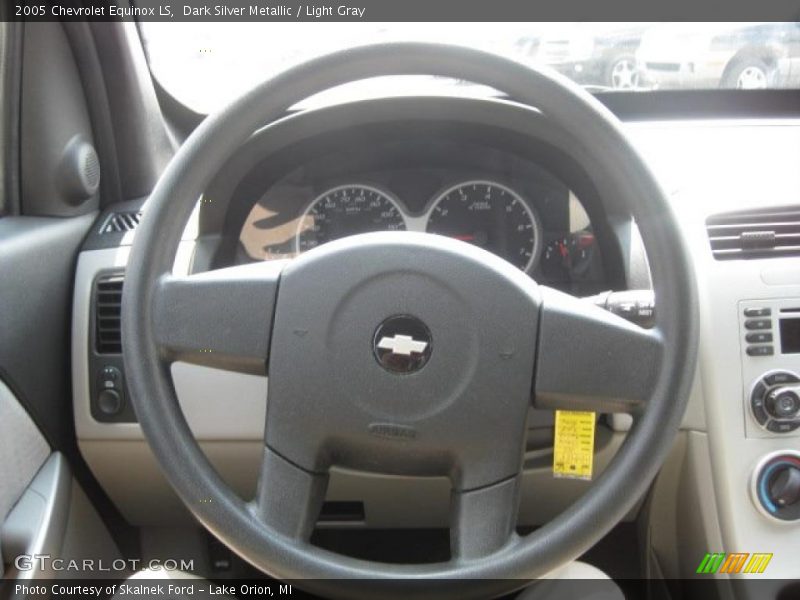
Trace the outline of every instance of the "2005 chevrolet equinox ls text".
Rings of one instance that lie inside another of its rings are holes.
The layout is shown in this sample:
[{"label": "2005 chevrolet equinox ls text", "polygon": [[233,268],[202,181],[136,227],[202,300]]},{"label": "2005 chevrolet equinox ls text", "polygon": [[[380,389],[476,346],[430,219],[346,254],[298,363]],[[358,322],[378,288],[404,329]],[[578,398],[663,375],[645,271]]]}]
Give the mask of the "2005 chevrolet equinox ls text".
[{"label": "2005 chevrolet equinox ls text", "polygon": [[[115,1],[122,16],[10,16],[0,20],[0,597],[29,598],[409,598],[790,600],[800,598],[800,28],[797,23],[374,22],[354,4],[268,6],[284,15],[207,20],[175,3]],[[108,8],[108,2],[64,2],[52,6]]]}]

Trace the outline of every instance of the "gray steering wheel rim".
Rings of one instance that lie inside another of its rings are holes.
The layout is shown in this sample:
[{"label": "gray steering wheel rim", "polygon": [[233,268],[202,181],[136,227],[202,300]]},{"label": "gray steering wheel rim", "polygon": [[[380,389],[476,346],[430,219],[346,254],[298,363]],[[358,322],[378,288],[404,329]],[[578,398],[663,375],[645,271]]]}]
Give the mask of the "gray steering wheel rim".
[{"label": "gray steering wheel rim", "polygon": [[[564,77],[536,70],[499,56],[467,48],[421,43],[394,43],[354,48],[314,59],[268,80],[203,122],[181,147],[153,190],[144,219],[138,229],[126,271],[122,316],[124,362],[132,398],[142,430],[172,486],[200,522],[253,565],[282,580],[308,579],[304,586],[323,594],[351,597],[404,597],[412,586],[432,596],[485,597],[514,589],[580,555],[623,518],[648,487],[667,454],[683,416],[694,372],[698,326],[694,280],[687,252],[667,201],[651,173],[622,133],[617,119],[595,99]],[[255,130],[284,116],[287,109],[307,97],[340,84],[376,76],[419,74],[452,77],[490,86],[522,103],[534,106],[560,126],[575,145],[592,152],[619,193],[606,201],[637,219],[648,255],[658,304],[657,325],[664,341],[662,366],[647,407],[613,461],[585,495],[543,527],[484,559],[432,565],[385,565],[337,555],[303,543],[296,543],[266,528],[214,470],[193,437],[177,401],[167,367],[161,359],[153,333],[152,302],[159,279],[170,272],[185,223],[212,176]],[[212,499],[198,504],[199,497]]]}]

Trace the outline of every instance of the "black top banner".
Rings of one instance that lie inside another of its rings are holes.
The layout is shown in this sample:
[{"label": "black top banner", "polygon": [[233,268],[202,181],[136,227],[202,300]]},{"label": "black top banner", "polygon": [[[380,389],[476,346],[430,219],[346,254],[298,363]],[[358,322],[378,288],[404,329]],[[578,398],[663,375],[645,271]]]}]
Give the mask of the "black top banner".
[{"label": "black top banner", "polygon": [[731,0],[724,2],[717,0],[482,0],[300,0],[38,0],[5,0],[5,20],[45,21],[64,20],[109,21],[129,20],[171,22],[292,22],[379,22],[410,21],[439,22],[573,21],[769,21],[800,22],[800,0]]}]

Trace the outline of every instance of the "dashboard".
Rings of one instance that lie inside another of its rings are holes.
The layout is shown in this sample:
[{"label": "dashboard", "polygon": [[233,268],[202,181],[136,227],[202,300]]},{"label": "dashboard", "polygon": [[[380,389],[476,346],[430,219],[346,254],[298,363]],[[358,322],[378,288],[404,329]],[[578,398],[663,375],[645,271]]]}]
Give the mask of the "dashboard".
[{"label": "dashboard", "polygon": [[[560,156],[547,141],[554,135],[532,110],[525,113],[524,131],[514,131],[505,116],[525,109],[503,102],[414,98],[329,108],[288,117],[256,133],[209,183],[198,205],[196,230],[181,243],[175,270],[196,273],[238,264],[289,258],[342,236],[368,231],[414,230],[455,237],[503,256],[538,282],[582,297],[608,290],[646,290],[650,277],[635,225],[603,209],[607,191],[592,169],[591,155]],[[800,373],[799,353],[777,346],[781,317],[800,308],[800,276],[796,256],[722,261],[711,252],[707,219],[718,214],[796,205],[800,179],[800,121],[685,121],[625,123],[625,130],[660,180],[683,231],[696,270],[701,329],[697,379],[663,483],[654,490],[652,543],[661,557],[672,556],[676,535],[701,553],[714,549],[767,549],[775,554],[769,569],[772,577],[797,577],[798,524],[766,511],[755,486],[776,461],[800,454],[800,429],[776,430],[758,419],[759,382]],[[76,270],[72,347],[75,424],[82,455],[113,501],[132,524],[157,526],[192,521],[159,472],[135,419],[99,417],[94,409],[102,369],[122,365],[120,354],[98,352],[93,324],[99,285],[118,286],[126,265],[132,232],[103,232],[117,213],[146,210],[139,201],[109,208],[83,246]],[[253,495],[262,453],[268,379],[175,362],[171,372],[186,420],[213,465],[245,498]],[[449,488],[433,478],[409,482],[342,471],[332,476],[329,501],[359,503],[363,519],[347,527],[440,527],[447,519]],[[584,493],[587,483],[552,478],[552,413],[531,411],[519,523],[536,527],[557,515]],[[600,473],[624,440],[629,422],[607,414],[597,428],[596,467]],[[753,311],[772,311],[768,328],[754,333],[775,335],[774,353],[755,354],[748,351],[748,322]],[[663,563],[666,574],[695,573],[697,552],[689,554],[692,564]],[[676,511],[675,502],[703,510]]]},{"label": "dashboard", "polygon": [[[428,96],[371,100],[294,113],[254,133],[206,184],[179,246],[173,273],[195,274],[238,265],[291,258],[342,237],[367,232],[414,231],[446,236],[478,246],[503,258],[537,282],[580,297],[605,298],[604,291],[647,290],[650,280],[639,235],[629,216],[610,213],[603,181],[593,169],[593,157],[565,155],[551,123],[535,110],[507,101]],[[126,477],[115,465],[143,461],[142,473],[155,468],[127,394],[125,368],[120,346],[119,320],[104,311],[119,311],[126,264],[139,217],[148,210],[146,198],[111,207],[99,219],[97,229],[85,240],[76,273],[73,331],[73,367],[76,428],[85,457],[132,524],[159,523],[186,518],[186,512],[163,480],[153,476],[151,486]],[[178,398],[190,427],[211,460],[244,498],[252,495],[263,446],[268,378],[177,362],[170,367]],[[366,527],[439,527],[447,518],[450,491],[446,481],[430,478],[406,486],[389,476],[380,478],[380,486],[366,485],[361,474],[337,472],[329,485],[330,502],[358,502],[367,516]],[[519,522],[529,525],[541,524],[579,496],[583,487],[553,479],[546,448],[552,445],[553,412],[531,409],[528,419],[527,495],[546,485],[551,493],[547,504],[524,502]],[[602,427],[597,434],[596,467],[601,471],[624,441],[624,432]],[[388,504],[377,500],[391,487],[393,500]],[[155,501],[159,511],[146,510]]]},{"label": "dashboard", "polygon": [[227,235],[236,239],[234,254],[223,260],[226,265],[294,257],[335,239],[366,232],[415,231],[441,235],[476,245],[505,259],[538,281],[577,295],[587,295],[611,288],[597,231],[584,205],[569,187],[541,165],[509,151],[485,145],[427,135],[404,135],[381,141],[367,140],[345,146],[339,151],[306,156],[273,181],[259,181],[258,167],[231,200],[245,215],[237,232],[235,223],[230,226]]}]

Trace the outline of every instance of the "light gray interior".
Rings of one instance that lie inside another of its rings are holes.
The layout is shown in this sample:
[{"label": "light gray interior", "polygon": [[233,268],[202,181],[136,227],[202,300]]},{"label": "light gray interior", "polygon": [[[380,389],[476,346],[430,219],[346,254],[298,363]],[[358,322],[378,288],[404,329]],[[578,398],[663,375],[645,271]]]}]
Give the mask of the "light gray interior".
[{"label": "light gray interior", "polygon": [[0,493],[0,523],[4,519],[31,481],[50,453],[50,448],[42,435],[6,384],[0,380],[0,459],[0,480],[4,481]]},{"label": "light gray interior", "polygon": [[[175,109],[174,99],[153,85],[134,22],[117,28],[79,22],[0,25],[0,75],[7,86],[19,67],[19,89],[0,100],[5,147],[0,173],[0,265],[7,276],[0,289],[8,307],[0,317],[0,578],[26,580],[88,576],[40,566],[17,569],[16,557],[45,554],[65,561],[180,558],[194,561],[192,573],[159,573],[158,577],[228,579],[263,575],[217,542],[227,531],[209,531],[175,491],[134,413],[128,394],[125,415],[98,416],[99,367],[123,368],[123,355],[95,352],[95,287],[97,278],[128,269],[136,231],[99,235],[115,214],[139,215],[167,163],[201,118]],[[800,460],[800,427],[782,433],[758,420],[751,397],[765,376],[782,373],[800,375],[800,353],[781,353],[777,318],[788,313],[800,318],[800,271],[798,255],[721,261],[710,250],[708,219],[741,211],[799,210],[800,116],[759,118],[758,101],[778,103],[775,96],[754,94],[746,116],[720,118],[698,99],[698,113],[684,116],[688,103],[679,93],[661,121],[644,112],[625,115],[627,99],[607,104],[623,121],[619,126],[664,190],[694,271],[700,325],[695,374],[678,432],[655,479],[606,536],[577,560],[562,565],[519,596],[521,600],[580,596],[587,588],[561,586],[564,579],[607,581],[605,570],[615,578],[650,577],[650,600],[677,600],[682,579],[707,580],[707,600],[790,600],[789,581],[800,581],[800,521],[777,518],[762,502],[761,476],[776,459]],[[575,298],[550,297],[555,304],[606,308],[610,290],[652,295],[658,269],[645,251],[648,224],[629,219],[607,195],[614,179],[625,180],[626,164],[603,176],[596,156],[581,147],[570,157],[552,151],[573,140],[552,129],[545,114],[490,91],[468,98],[420,95],[294,105],[288,116],[247,138],[200,194],[178,247],[171,276],[188,278],[251,262],[240,235],[271,210],[286,208],[270,194],[296,200],[300,221],[323,191],[354,182],[386,190],[408,229],[423,237],[440,195],[466,181],[497,182],[522,196],[544,236],[532,249],[540,263],[555,232],[544,227],[543,205],[516,187],[542,184],[519,166],[527,161],[564,183],[596,229],[604,267],[589,293],[557,288]],[[515,539],[536,531],[582,502],[635,435],[636,398],[622,398],[623,382],[645,390],[657,357],[625,346],[618,364],[557,351],[536,361],[558,377],[541,380],[528,414]],[[237,372],[209,366],[214,360],[182,349],[194,340],[192,316],[168,311],[158,327],[174,346],[169,372],[181,411],[204,457],[230,489],[246,502],[256,495],[263,467],[270,392],[280,387],[257,363],[236,363]],[[419,547],[412,560],[425,556],[424,570],[440,564],[437,536],[452,525],[451,481],[446,477],[378,473],[339,466],[332,468],[324,500],[355,512],[319,518],[309,552],[339,552],[354,561],[373,560],[407,575],[409,558],[381,560],[384,545]],[[553,407],[571,399],[573,408],[591,407],[591,380],[615,372],[614,406],[597,417],[593,481],[553,477]],[[696,572],[704,554],[717,552],[771,552],[768,571],[760,575]],[[753,356],[745,339],[749,310],[771,310],[765,330],[775,338],[773,355]],[[411,185],[403,195],[386,183],[404,175],[385,166],[393,158],[417,179],[439,169],[446,184],[421,193]],[[416,150],[422,163],[438,151],[423,152],[441,141],[447,152],[464,143],[450,170],[437,164],[408,167]],[[307,434],[318,412],[305,405],[286,438]],[[202,331],[224,341],[232,313]],[[292,252],[254,270],[283,269],[294,257]],[[465,508],[461,520],[484,525],[479,503],[472,514]],[[15,68],[5,62],[16,46],[25,56]],[[204,315],[213,315],[228,299],[220,293]],[[299,224],[291,222],[291,249],[299,248]],[[361,154],[354,149],[361,136],[376,144]],[[24,100],[17,113],[4,111],[17,95]],[[225,568],[214,563],[214,547],[231,563]],[[538,286],[544,273],[533,267],[525,271]],[[668,306],[655,294],[656,311],[689,308]],[[633,493],[622,484],[615,492],[626,503]],[[19,144],[19,165],[4,155]],[[235,364],[242,346],[226,346]],[[609,581],[608,598],[618,599],[619,588]],[[96,166],[102,178],[83,181]],[[488,487],[510,489],[507,479]],[[141,570],[130,582],[154,575]],[[126,578],[128,568],[107,575]]]},{"label": "light gray interior", "polygon": [[[770,572],[774,577],[792,577],[798,574],[795,557],[800,548],[794,524],[775,524],[754,506],[749,490],[751,474],[761,458],[772,451],[800,449],[800,435],[779,435],[763,431],[751,417],[746,400],[755,377],[778,367],[800,372],[800,359],[787,356],[756,359],[744,356],[738,337],[740,303],[790,303],[800,297],[800,278],[792,258],[744,262],[714,262],[707,245],[705,217],[720,211],[762,206],[766,194],[779,206],[793,201],[788,191],[798,188],[800,176],[794,167],[800,160],[800,124],[793,122],[734,121],[718,122],[691,121],[678,123],[632,123],[625,127],[671,196],[697,267],[703,325],[697,381],[683,421],[685,450],[670,461],[681,478],[689,477],[688,484],[675,486],[669,495],[652,494],[672,516],[678,503],[702,507],[701,527],[679,525],[681,538],[700,548],[752,546],[756,539],[759,546],[774,548]],[[190,518],[158,473],[158,469],[135,424],[101,424],[92,420],[88,410],[86,359],[89,287],[95,273],[105,268],[124,265],[127,249],[87,251],[80,256],[74,304],[73,369],[76,425],[83,454],[103,485],[134,524],[166,526],[178,515],[188,524]],[[201,367],[177,364],[173,373],[182,407],[205,452],[227,480],[243,492],[253,489],[260,453],[265,378],[218,372]],[[390,527],[443,525],[446,493],[435,481],[397,482],[388,477],[377,486],[365,475],[336,473],[331,484],[330,499],[363,499],[367,521],[356,526]],[[585,490],[585,483],[552,480],[546,459],[538,468],[526,469],[524,494],[520,514],[521,524],[541,523]],[[663,554],[674,551],[675,528],[653,506],[653,559],[668,576],[686,575],[694,566]],[[729,173],[767,163],[775,176],[753,182],[730,179]],[[134,480],[119,472],[118,466],[124,459],[146,476]],[[225,420],[214,418],[221,402],[214,391],[224,389]],[[185,242],[181,252],[191,253],[191,242]],[[659,481],[665,481],[671,469],[667,466]],[[147,510],[156,504],[164,507],[164,511]]]}]

